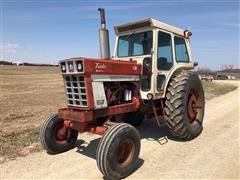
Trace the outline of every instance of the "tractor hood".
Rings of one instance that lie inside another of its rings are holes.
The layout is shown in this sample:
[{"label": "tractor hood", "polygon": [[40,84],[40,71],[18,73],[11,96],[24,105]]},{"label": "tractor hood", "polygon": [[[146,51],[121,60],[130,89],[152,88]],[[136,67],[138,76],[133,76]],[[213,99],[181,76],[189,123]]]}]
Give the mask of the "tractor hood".
[{"label": "tractor hood", "polygon": [[90,74],[88,75],[95,74],[103,74],[122,75],[140,75],[141,73],[141,64],[137,64],[137,61],[130,61],[110,60],[99,59],[87,58],[83,58],[79,57],[81,58],[73,58],[60,61],[59,63],[62,74]]}]

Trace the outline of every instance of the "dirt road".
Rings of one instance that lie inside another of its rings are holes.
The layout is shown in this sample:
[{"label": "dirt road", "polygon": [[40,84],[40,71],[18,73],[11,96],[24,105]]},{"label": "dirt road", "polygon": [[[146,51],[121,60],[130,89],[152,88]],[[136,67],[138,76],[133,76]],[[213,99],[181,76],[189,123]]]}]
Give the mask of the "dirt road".
[{"label": "dirt road", "polygon": [[[198,138],[188,142],[179,142],[172,140],[164,127],[159,129],[156,126],[154,121],[150,120],[145,120],[144,124],[139,129],[142,139],[141,141],[142,145],[140,157],[139,168],[130,176],[126,179],[140,179],[181,178],[230,178],[239,179],[239,145],[240,141],[239,136],[239,120],[240,114],[239,110],[240,94],[240,88],[223,96],[211,100],[206,103],[206,111],[204,121],[204,131]],[[102,179],[102,175],[98,170],[95,160],[95,152],[97,144],[99,140],[99,136],[88,134],[79,135],[78,146],[74,149],[65,153],[57,155],[49,155],[45,152],[32,154],[26,157],[5,163],[1,165],[1,179],[14,179],[19,178],[23,179],[27,178],[34,179],[38,178],[65,179],[88,179],[86,178]],[[235,83],[239,85],[239,81]]]}]

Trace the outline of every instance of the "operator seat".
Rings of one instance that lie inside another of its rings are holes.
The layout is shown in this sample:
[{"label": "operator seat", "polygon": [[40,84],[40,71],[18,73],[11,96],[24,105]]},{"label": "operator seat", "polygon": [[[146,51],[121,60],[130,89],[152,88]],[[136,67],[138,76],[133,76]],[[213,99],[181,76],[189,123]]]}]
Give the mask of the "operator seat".
[{"label": "operator seat", "polygon": [[172,67],[170,67],[171,65],[172,64],[168,63],[167,58],[163,57],[159,57],[157,60],[157,65],[158,69],[163,70],[168,70]]}]

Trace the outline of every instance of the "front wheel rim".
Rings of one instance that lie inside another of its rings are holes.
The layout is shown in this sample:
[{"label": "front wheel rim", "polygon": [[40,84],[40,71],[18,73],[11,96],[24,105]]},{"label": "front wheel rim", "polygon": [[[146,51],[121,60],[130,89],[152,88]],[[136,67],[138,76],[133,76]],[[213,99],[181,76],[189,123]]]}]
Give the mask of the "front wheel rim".
[{"label": "front wheel rim", "polygon": [[130,138],[128,138],[124,140],[119,144],[117,151],[117,166],[121,168],[125,168],[126,167],[130,164],[133,159],[133,158],[135,151],[135,146],[133,142]]},{"label": "front wheel rim", "polygon": [[55,141],[59,144],[65,144],[67,143],[69,138],[71,136],[71,132],[70,134],[68,127],[67,130],[64,130],[63,126],[65,125],[61,124],[58,124],[55,129],[55,133],[54,135]]}]

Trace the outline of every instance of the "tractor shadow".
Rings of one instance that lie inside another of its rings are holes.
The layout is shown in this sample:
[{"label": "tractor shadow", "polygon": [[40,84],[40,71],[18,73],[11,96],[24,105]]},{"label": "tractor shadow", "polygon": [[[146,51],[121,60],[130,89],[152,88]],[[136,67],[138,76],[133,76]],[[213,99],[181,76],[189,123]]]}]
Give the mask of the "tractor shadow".
[{"label": "tractor shadow", "polygon": [[85,142],[84,140],[78,139],[76,145],[77,150],[75,151],[77,152],[84,155],[96,160],[96,152],[98,144],[99,143],[101,138],[99,136],[99,138],[91,140],[89,143]]},{"label": "tractor shadow", "polygon": [[159,143],[159,145],[163,145],[169,142],[167,141],[170,140],[179,141],[173,137],[169,132],[167,127],[163,119],[163,117],[159,116],[160,123],[160,127],[159,128],[155,119],[144,119],[143,124],[137,128],[140,134],[141,138],[141,139],[145,139],[148,141],[154,141]]},{"label": "tractor shadow", "polygon": [[[158,127],[156,121],[153,119],[144,119],[143,123],[138,127],[137,126],[137,130],[138,130],[142,140],[145,139],[148,141],[154,141],[159,143],[159,145],[163,145],[169,142],[168,141],[168,140],[172,140],[177,141],[168,131],[166,125],[164,125],[164,123],[163,118],[159,117],[160,121],[161,127]],[[77,140],[76,147],[77,148],[76,152],[80,153],[93,159],[96,159],[96,152],[98,144],[100,141],[101,137],[94,139],[89,142],[85,142],[84,140],[80,139]]]}]

